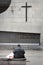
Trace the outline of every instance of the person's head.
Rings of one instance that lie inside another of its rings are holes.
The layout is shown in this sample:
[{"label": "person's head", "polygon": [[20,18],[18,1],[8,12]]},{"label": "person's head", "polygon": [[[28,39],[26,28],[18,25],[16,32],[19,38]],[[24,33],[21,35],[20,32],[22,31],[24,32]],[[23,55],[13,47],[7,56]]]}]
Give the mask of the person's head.
[{"label": "person's head", "polygon": [[21,47],[21,45],[19,44],[16,46]]}]

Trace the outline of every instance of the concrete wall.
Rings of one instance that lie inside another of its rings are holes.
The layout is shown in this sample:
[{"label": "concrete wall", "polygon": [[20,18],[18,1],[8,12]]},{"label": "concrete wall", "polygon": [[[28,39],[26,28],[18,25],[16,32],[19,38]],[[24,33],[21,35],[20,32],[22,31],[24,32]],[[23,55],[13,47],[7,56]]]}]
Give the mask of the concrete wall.
[{"label": "concrete wall", "polygon": [[[42,19],[42,15],[43,17],[42,12],[43,12],[42,9],[43,8],[42,4],[42,0],[41,1],[37,0],[36,1],[32,0],[33,1],[27,0],[11,0],[11,4],[9,8],[8,7],[7,11],[3,12],[5,13],[0,14],[0,31],[10,31],[23,32],[29,32],[40,33],[40,26]],[[26,13],[28,13],[27,22],[26,24],[25,17],[25,9],[20,6],[26,5],[25,4],[26,1],[28,3],[26,4],[33,6],[30,8],[28,8],[28,12]],[[13,9],[14,10],[13,14],[11,10]],[[11,9],[11,8],[12,8],[12,9]]]},{"label": "concrete wall", "polygon": [[[10,6],[4,13],[0,14],[0,31],[8,31],[21,32],[27,32],[31,33],[29,32],[34,33],[41,33],[41,40],[40,38],[42,44],[43,42],[43,24],[42,26],[43,18],[43,0],[11,0],[11,2]],[[26,24],[25,17],[25,9],[20,7],[25,5],[25,2],[27,2],[27,4],[32,6],[32,8],[28,8],[28,13],[27,22]],[[12,11],[13,8],[13,13]]]},{"label": "concrete wall", "polygon": [[42,21],[41,30],[41,36],[40,41],[42,48],[43,46],[43,23]]}]

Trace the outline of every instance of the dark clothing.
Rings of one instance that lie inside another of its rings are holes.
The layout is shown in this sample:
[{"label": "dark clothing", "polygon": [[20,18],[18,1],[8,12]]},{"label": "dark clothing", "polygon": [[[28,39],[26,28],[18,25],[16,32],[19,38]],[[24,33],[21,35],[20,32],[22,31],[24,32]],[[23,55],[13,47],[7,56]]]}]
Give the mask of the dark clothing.
[{"label": "dark clothing", "polygon": [[14,58],[25,58],[24,53],[25,55],[25,51],[23,49],[19,48],[17,49],[15,49],[13,53],[14,53]]}]

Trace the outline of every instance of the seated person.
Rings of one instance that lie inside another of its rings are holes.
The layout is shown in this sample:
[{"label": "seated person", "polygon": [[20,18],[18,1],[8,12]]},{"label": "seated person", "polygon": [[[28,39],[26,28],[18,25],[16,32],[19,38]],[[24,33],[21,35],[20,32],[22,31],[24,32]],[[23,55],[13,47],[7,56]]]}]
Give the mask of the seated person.
[{"label": "seated person", "polygon": [[17,48],[17,50],[16,48],[13,52],[14,54],[14,58],[25,58],[24,54],[25,54],[24,48],[23,50],[19,44]]}]

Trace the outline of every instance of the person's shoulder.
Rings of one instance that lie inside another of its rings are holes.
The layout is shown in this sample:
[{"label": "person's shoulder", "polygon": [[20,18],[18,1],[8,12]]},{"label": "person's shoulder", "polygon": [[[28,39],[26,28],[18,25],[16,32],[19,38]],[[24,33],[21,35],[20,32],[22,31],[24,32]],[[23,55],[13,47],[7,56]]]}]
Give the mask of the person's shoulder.
[{"label": "person's shoulder", "polygon": [[20,49],[23,51],[24,51],[24,49]]}]

